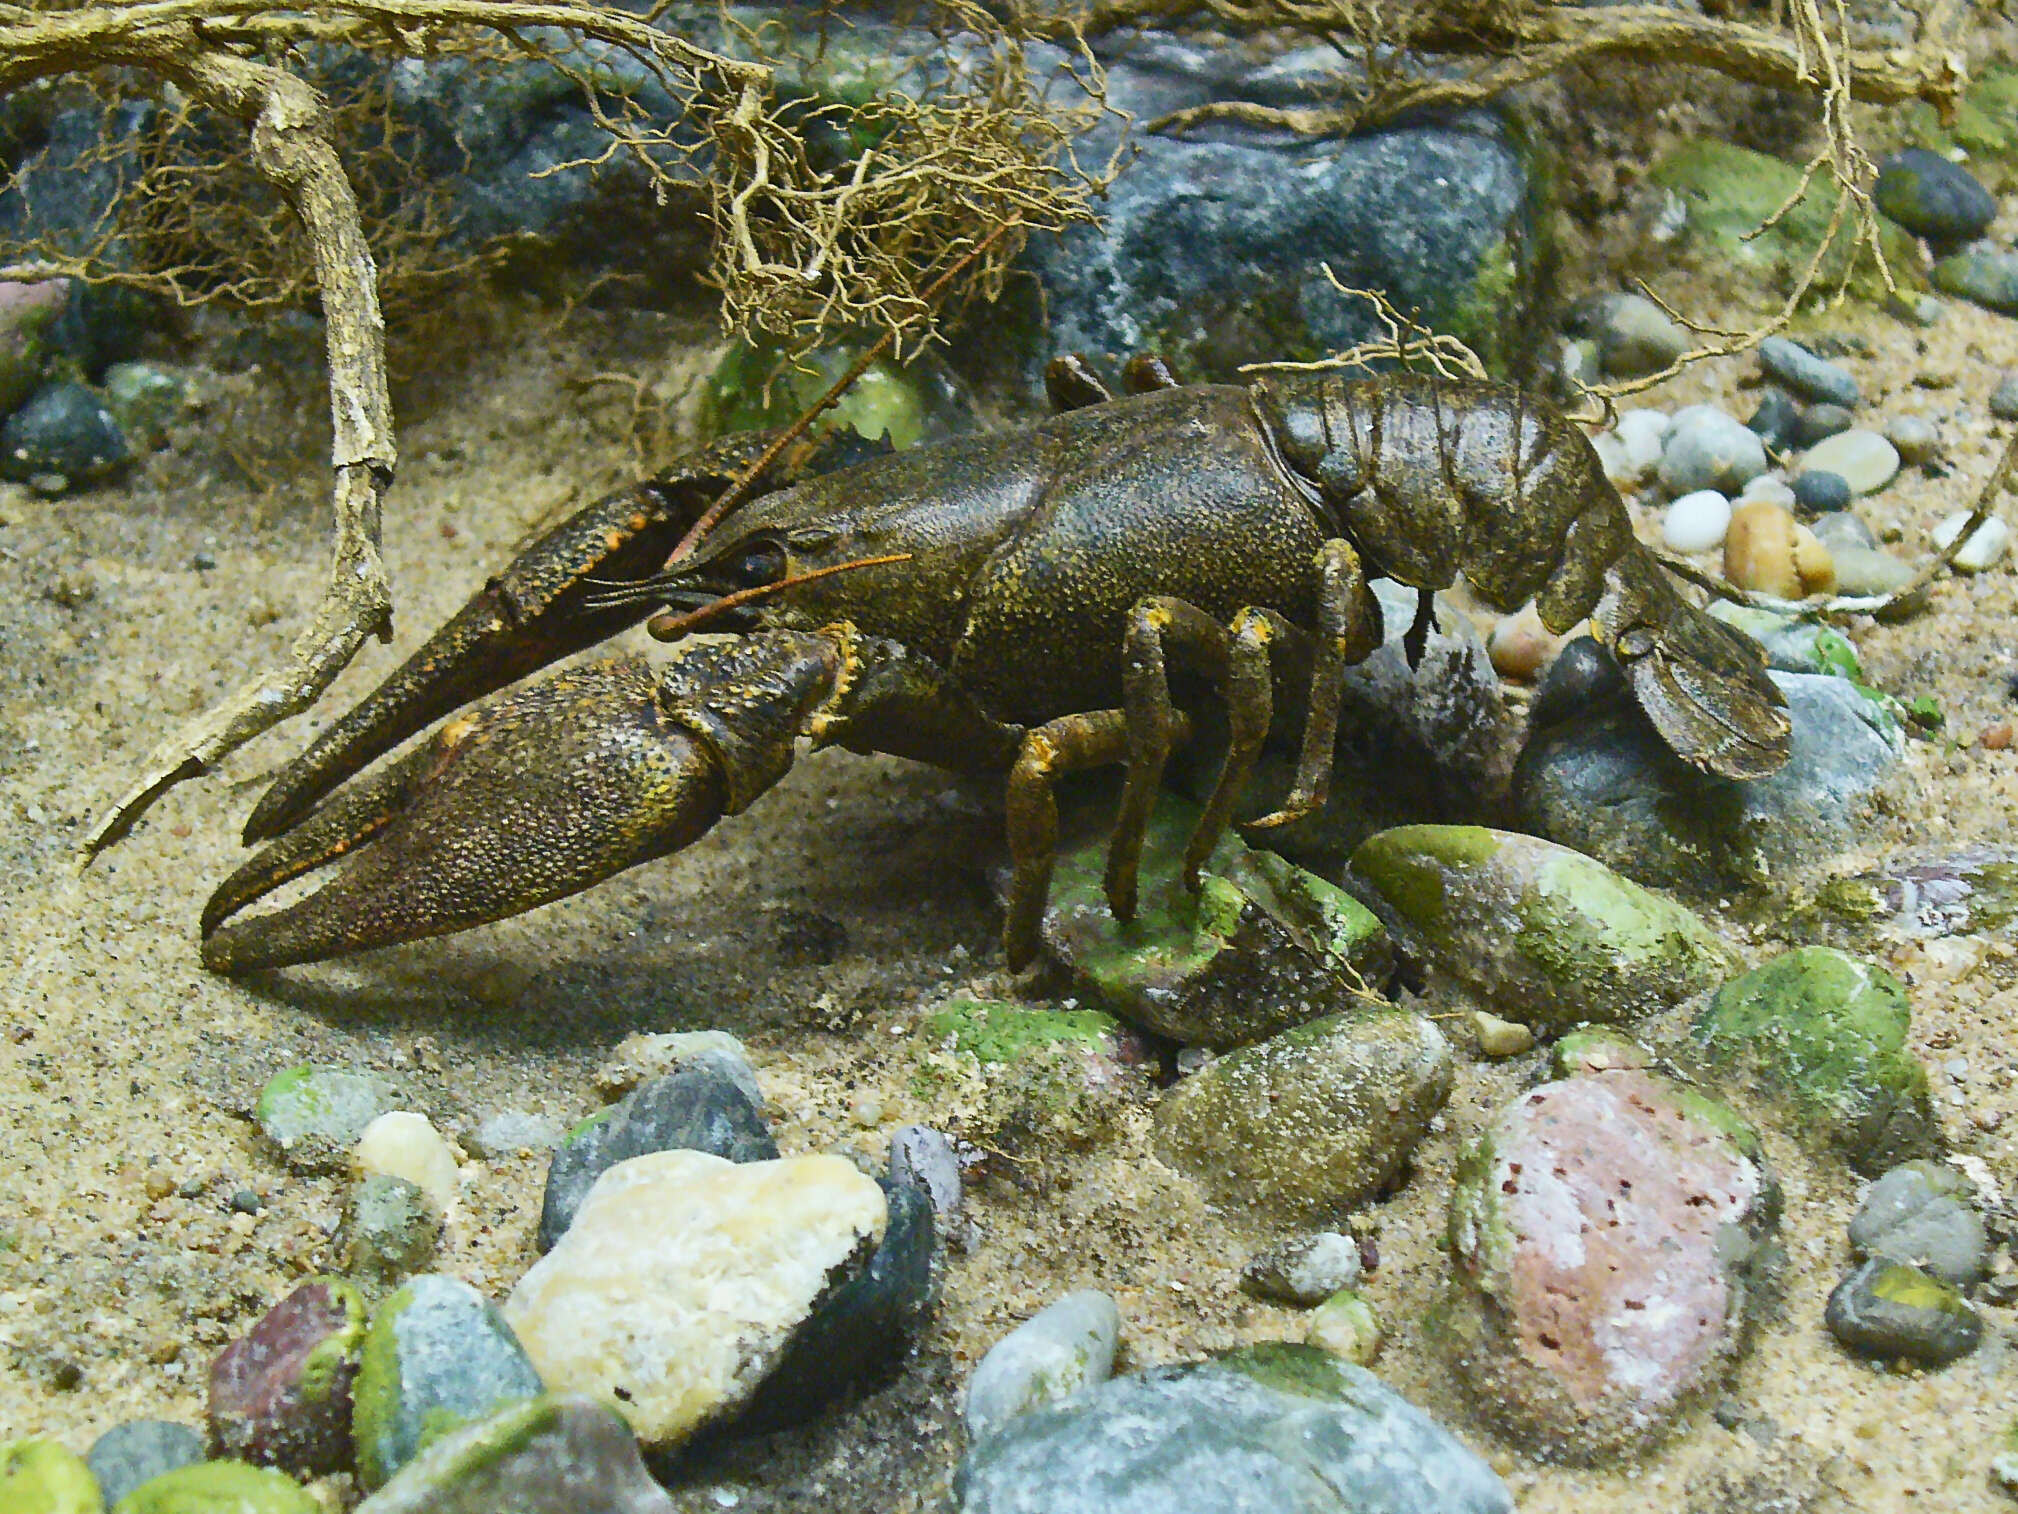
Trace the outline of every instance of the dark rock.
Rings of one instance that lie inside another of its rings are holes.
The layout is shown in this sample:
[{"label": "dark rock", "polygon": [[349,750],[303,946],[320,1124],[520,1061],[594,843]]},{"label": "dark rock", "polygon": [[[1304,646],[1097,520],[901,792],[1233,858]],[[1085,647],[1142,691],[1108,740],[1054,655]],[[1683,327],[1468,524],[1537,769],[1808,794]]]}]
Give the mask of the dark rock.
[{"label": "dark rock", "polygon": [[963,1182],[960,1159],[951,1139],[937,1130],[921,1125],[904,1125],[892,1134],[889,1152],[889,1176],[893,1183],[913,1186],[925,1192],[940,1223],[956,1218],[961,1211]]},{"label": "dark rock", "polygon": [[1615,659],[1589,635],[1580,635],[1565,643],[1544,674],[1530,709],[1534,728],[1545,729],[1619,701],[1629,696],[1629,689]]},{"label": "dark rock", "polygon": [[206,1456],[204,1437],[195,1430],[180,1423],[156,1420],[135,1420],[115,1425],[98,1438],[87,1453],[86,1462],[96,1481],[105,1508],[111,1508],[135,1488],[161,1474],[203,1461]]},{"label": "dark rock", "polygon": [[1843,1344],[1863,1354],[1886,1359],[1905,1359],[1935,1366],[1946,1365],[1975,1350],[1984,1332],[1981,1318],[1956,1288],[1915,1266],[1875,1256],[1854,1268],[1830,1295],[1825,1312],[1826,1326]]},{"label": "dark rock", "polygon": [[1977,246],[1937,262],[1928,275],[1936,288],[2002,314],[2018,314],[2018,252],[1987,246]]},{"label": "dark rock", "polygon": [[647,1153],[678,1149],[698,1150],[739,1162],[774,1160],[779,1153],[764,1118],[737,1083],[711,1061],[701,1057],[641,1087],[616,1106],[574,1130],[553,1155],[547,1179],[538,1236],[540,1248],[547,1251],[559,1240],[598,1175],[617,1163]]},{"label": "dark rock", "polygon": [[1801,411],[1795,427],[1794,441],[1799,448],[1808,448],[1850,429],[1855,423],[1855,418],[1847,408],[1827,402],[1808,405]]},{"label": "dark rock", "polygon": [[1996,215],[1996,202],[1991,193],[1966,170],[1938,154],[1921,148],[1908,148],[1883,161],[1872,195],[1879,210],[1898,224],[1933,243],[1950,245],[1964,243],[1982,235]]},{"label": "dark rock", "polygon": [[958,1477],[962,1514],[1288,1514],[1511,1514],[1514,1501],[1493,1471],[1448,1432],[1369,1373],[1316,1348],[1277,1343],[1111,1380],[1064,1404],[1021,1415],[973,1447]]},{"label": "dark rock", "polygon": [[1776,452],[1785,452],[1793,449],[1800,419],[1800,406],[1789,394],[1777,388],[1769,387],[1763,393],[1759,405],[1747,424],[1768,448]]},{"label": "dark rock", "polygon": [[0,475],[21,482],[39,475],[60,475],[75,485],[106,478],[130,461],[130,450],[109,409],[93,391],[78,383],[56,382],[39,389],[29,401],[0,424]]},{"label": "dark rock", "polygon": [[210,1370],[208,1412],[210,1443],[218,1454],[313,1477],[340,1470],[349,1463],[352,1391],[365,1333],[365,1306],[354,1288],[339,1279],[317,1279],[298,1287],[216,1357]]},{"label": "dark rock", "polygon": [[1803,470],[1794,476],[1791,485],[1797,507],[1808,517],[1848,509],[1853,497],[1848,482],[1839,474],[1822,470]]},{"label": "dark rock", "polygon": [[1766,374],[1802,398],[1848,409],[1857,408],[1861,398],[1857,381],[1848,371],[1787,338],[1774,336],[1765,339],[1759,350],[1760,363]]}]

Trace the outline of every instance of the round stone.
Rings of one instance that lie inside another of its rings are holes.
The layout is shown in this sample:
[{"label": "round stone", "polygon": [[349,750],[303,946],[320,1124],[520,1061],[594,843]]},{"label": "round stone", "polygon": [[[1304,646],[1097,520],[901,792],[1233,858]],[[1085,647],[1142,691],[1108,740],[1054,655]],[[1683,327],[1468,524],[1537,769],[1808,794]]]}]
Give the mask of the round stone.
[{"label": "round stone", "polygon": [[1928,462],[1938,457],[1943,450],[1939,431],[1931,421],[1916,415],[1893,416],[1886,421],[1883,434],[1892,444],[1904,464],[1916,465]]},{"label": "round stone", "polygon": [[1836,582],[1833,561],[1826,548],[1781,505],[1757,500],[1742,504],[1732,513],[1724,544],[1724,574],[1735,585],[1788,600],[1832,592]]},{"label": "round stone", "polygon": [[26,1439],[0,1442],[0,1508],[7,1514],[101,1514],[104,1507],[90,1467],[86,1461],[55,1440]]},{"label": "round stone", "polygon": [[232,1514],[322,1514],[323,1505],[292,1479],[279,1472],[232,1460],[217,1460],[181,1467],[160,1475],[132,1490],[118,1506],[115,1514],[207,1514],[228,1510]]},{"label": "round stone", "polygon": [[286,1296],[214,1359],[209,1376],[208,1418],[210,1441],[224,1455],[309,1477],[339,1471],[350,1463],[352,1390],[366,1328],[364,1304],[356,1289],[341,1279],[327,1278],[305,1283]]},{"label": "round stone", "polygon": [[1732,515],[1732,503],[1721,493],[1707,489],[1685,494],[1670,503],[1663,515],[1661,528],[1663,543],[1672,551],[1686,554],[1712,550],[1722,543]]},{"label": "round stone", "polygon": [[1709,488],[1733,494],[1768,467],[1760,436],[1713,406],[1697,405],[1677,413],[1659,465],[1662,483],[1670,494],[1678,496]]},{"label": "round stone", "polygon": [[0,423],[0,475],[22,482],[41,474],[59,474],[74,482],[91,482],[110,475],[130,461],[130,449],[109,408],[91,389],[74,382],[58,382],[41,387],[28,402]]},{"label": "round stone", "polygon": [[1119,1310],[1110,1297],[1093,1289],[1066,1294],[997,1342],[978,1363],[967,1388],[965,1417],[970,1439],[978,1442],[1018,1415],[1071,1398],[1111,1377],[1120,1326]]},{"label": "round stone", "polygon": [[1984,1221],[1972,1205],[1973,1185],[1960,1171],[1944,1163],[1921,1159],[1888,1170],[1871,1185],[1849,1227],[1849,1240],[1861,1253],[1913,1264],[1958,1287],[1969,1288],[1981,1281],[1987,1269],[1991,1249]]},{"label": "round stone", "polygon": [[[1960,571],[1974,573],[1984,571],[2004,558],[2010,543],[2010,527],[2000,518],[1992,515],[1978,527],[1953,557],[1951,565]],[[1944,549],[1954,542],[1971,517],[1972,511],[1963,510],[1949,515],[1933,528],[1931,535],[1935,547]]]},{"label": "round stone", "polygon": [[1791,485],[1796,507],[1810,515],[1847,510],[1853,497],[1849,484],[1840,474],[1810,467],[1796,474]]},{"label": "round stone", "polygon": [[1856,496],[1869,494],[1889,483],[1899,470],[1900,454],[1882,435],[1866,429],[1851,429],[1830,437],[1811,447],[1803,459],[1803,469],[1835,472],[1842,477]]},{"label": "round stone", "polygon": [[1840,594],[1858,597],[1878,597],[1896,593],[1912,581],[1915,571],[1912,566],[1881,550],[1859,546],[1838,546],[1830,549],[1836,571],[1837,589]]},{"label": "round stone", "polygon": [[1537,729],[1564,722],[1605,704],[1614,703],[1626,696],[1628,687],[1615,659],[1588,634],[1566,641],[1544,676],[1531,707],[1532,720]]},{"label": "round stone", "polygon": [[1240,1287],[1252,1295],[1302,1307],[1312,1307],[1360,1281],[1365,1265],[1358,1239],[1338,1231],[1323,1231],[1284,1242],[1253,1257],[1242,1270]]},{"label": "round stone", "polygon": [[1883,160],[1872,195],[1879,211],[1910,231],[1937,244],[1965,243],[1981,235],[1996,216],[1996,201],[1987,189],[1966,170],[1937,153],[1914,146]]},{"label": "round stone", "polygon": [[1506,1020],[1482,1010],[1476,1010],[1471,1015],[1479,1051],[1487,1057],[1502,1058],[1520,1055],[1531,1049],[1535,1040],[1532,1029],[1526,1024]]},{"label": "round stone", "polygon": [[352,1154],[353,1170],[359,1178],[390,1177],[408,1182],[425,1194],[437,1213],[446,1216],[452,1210],[459,1195],[459,1176],[454,1152],[426,1116],[412,1111],[391,1111],[378,1117],[362,1132]]},{"label": "round stone", "polygon": [[1694,345],[1689,333],[1652,302],[1640,295],[1624,294],[1609,302],[1597,339],[1601,367],[1608,376],[1631,379],[1655,373],[1671,365]]},{"label": "round stone", "polygon": [[1988,404],[1993,417],[2006,420],[2018,420],[2018,372],[2007,372],[2001,378],[1991,395]]},{"label": "round stone", "polygon": [[1929,270],[1929,279],[1937,289],[2002,314],[2018,314],[2018,252],[1983,244],[1942,259]]},{"label": "round stone", "polygon": [[1766,338],[1759,348],[1760,365],[1768,375],[1789,390],[1806,399],[1853,409],[1861,402],[1857,380],[1843,368],[1814,354],[1799,344],[1784,337],[1774,336]]},{"label": "round stone", "polygon": [[116,1425],[100,1436],[87,1453],[86,1462],[97,1481],[104,1507],[111,1508],[135,1488],[161,1474],[206,1460],[205,1438],[188,1425],[158,1420],[135,1420]]},{"label": "round stone", "polygon": [[1370,1303],[1355,1290],[1345,1288],[1311,1312],[1304,1337],[1307,1343],[1320,1347],[1343,1360],[1364,1367],[1372,1366],[1384,1343],[1384,1334],[1377,1315]]},{"label": "round stone", "polygon": [[375,1074],[351,1068],[301,1065],[279,1072],[265,1085],[254,1109],[254,1119],[266,1136],[276,1144],[291,1167],[308,1171],[335,1171],[343,1168],[363,1131],[374,1119],[394,1106],[399,1095],[391,1083]]},{"label": "round stone", "polygon": [[358,1278],[383,1286],[425,1269],[439,1243],[444,1224],[443,1213],[418,1186],[398,1177],[378,1174],[354,1186],[348,1195],[341,1235],[347,1270]]},{"label": "round stone", "polygon": [[1843,1344],[1860,1353],[1884,1359],[1903,1359],[1942,1366],[1972,1352],[1982,1340],[1982,1319],[1955,1287],[1918,1267],[1875,1256],[1853,1269],[1830,1295],[1825,1312],[1826,1326]]},{"label": "round stone", "polygon": [[1759,405],[1746,425],[1758,435],[1764,444],[1777,452],[1788,451],[1793,445],[1800,418],[1800,407],[1794,398],[1781,389],[1769,387],[1764,391]]},{"label": "round stone", "polygon": [[1488,651],[1494,668],[1502,677],[1523,682],[1531,680],[1545,663],[1555,644],[1555,638],[1543,625],[1535,606],[1531,603],[1511,615],[1506,616],[1496,623],[1488,639]]}]

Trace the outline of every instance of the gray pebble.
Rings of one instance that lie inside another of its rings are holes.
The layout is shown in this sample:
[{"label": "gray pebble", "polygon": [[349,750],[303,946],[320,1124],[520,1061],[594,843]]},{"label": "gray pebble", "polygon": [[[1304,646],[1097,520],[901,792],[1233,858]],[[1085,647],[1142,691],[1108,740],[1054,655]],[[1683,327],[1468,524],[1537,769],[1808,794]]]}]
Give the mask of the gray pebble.
[{"label": "gray pebble", "polygon": [[1540,729],[1578,717],[1599,706],[1621,700],[1629,691],[1615,659],[1587,634],[1566,642],[1544,675],[1530,710],[1534,727]]},{"label": "gray pebble", "polygon": [[97,1481],[103,1505],[109,1509],[137,1487],[159,1475],[207,1459],[203,1435],[184,1424],[157,1420],[134,1420],[115,1425],[96,1440],[86,1454],[86,1463]]},{"label": "gray pebble", "polygon": [[1824,1316],[1828,1328],[1843,1344],[1860,1353],[1886,1359],[1903,1358],[1932,1365],[1944,1365],[1972,1352],[1981,1341],[1982,1320],[1957,1289],[1917,1267],[1876,1256],[1858,1265],[1831,1293]]},{"label": "gray pebble", "polygon": [[1972,1205],[1973,1186],[1959,1171],[1943,1163],[1920,1159],[1889,1170],[1872,1184],[1849,1228],[1849,1239],[1861,1254],[1911,1263],[1965,1290],[1980,1281],[1986,1272],[1990,1249],[1985,1224]]},{"label": "gray pebble", "polygon": [[1916,465],[1936,459],[1943,450],[1939,431],[1931,422],[1920,416],[1902,415],[1888,419],[1882,433],[1894,447],[1904,464]]},{"label": "gray pebble", "polygon": [[259,1098],[253,1117],[267,1137],[278,1145],[290,1167],[308,1171],[336,1171],[346,1167],[359,1136],[378,1116],[398,1107],[398,1092],[391,1083],[376,1074],[352,1068],[302,1065],[283,1070],[268,1081]]},{"label": "gray pebble", "polygon": [[1767,461],[1759,435],[1710,405],[1690,406],[1677,414],[1661,460],[1659,476],[1671,497],[1708,488],[1734,496],[1753,478],[1766,471]]},{"label": "gray pebble", "polygon": [[1796,474],[1790,483],[1796,504],[1805,514],[1816,515],[1847,510],[1853,495],[1847,482],[1840,474],[1824,470],[1808,469]]},{"label": "gray pebble", "polygon": [[1241,1288],[1250,1294],[1303,1307],[1313,1307],[1357,1283],[1363,1273],[1363,1259],[1357,1238],[1334,1231],[1326,1231],[1288,1241],[1253,1257],[1242,1271]]},{"label": "gray pebble", "polygon": [[1018,1415],[1064,1401],[1110,1378],[1119,1331],[1119,1313],[1114,1301],[1103,1292],[1085,1290],[1066,1294],[996,1343],[979,1362],[969,1383],[965,1414],[970,1439],[978,1442]]},{"label": "gray pebble", "polygon": [[1884,160],[1872,193],[1878,210],[1909,231],[1938,245],[1963,244],[1981,235],[1996,217],[1996,201],[1987,188],[1966,170],[1934,151],[1910,147]]},{"label": "gray pebble", "polygon": [[1935,263],[1928,276],[1937,289],[1999,313],[2018,314],[2018,253],[1986,244],[1981,244]]},{"label": "gray pebble", "polygon": [[1837,578],[1837,592],[1842,595],[1856,597],[1880,596],[1896,592],[1912,580],[1914,573],[1912,566],[1881,550],[1846,544],[1830,547]]},{"label": "gray pebble", "polygon": [[960,1160],[951,1140],[940,1131],[921,1125],[905,1125],[892,1134],[889,1156],[889,1175],[892,1182],[920,1188],[927,1194],[936,1217],[942,1222],[958,1216],[962,1202],[962,1177]]},{"label": "gray pebble", "polygon": [[1877,538],[1859,516],[1846,507],[1819,515],[1811,524],[1811,530],[1818,540],[1833,553],[1846,549],[1875,550],[1878,545]]},{"label": "gray pebble", "polygon": [[1652,302],[1639,295],[1626,294],[1610,302],[1597,337],[1600,363],[1606,375],[1618,378],[1635,378],[1663,370],[1692,347],[1691,335]]},{"label": "gray pebble", "polygon": [[503,1110],[488,1116],[470,1135],[470,1145],[476,1154],[486,1159],[505,1159],[515,1156],[520,1150],[548,1151],[557,1146],[564,1132],[559,1122],[547,1116],[519,1110]]},{"label": "gray pebble", "polygon": [[1786,451],[1792,449],[1800,415],[1800,405],[1789,395],[1779,388],[1769,387],[1764,392],[1758,407],[1747,424],[1748,428],[1758,435],[1766,446],[1776,451]]},{"label": "gray pebble", "polygon": [[2018,419],[2018,372],[2004,374],[1988,401],[1991,414],[1996,418],[2008,420]]},{"label": "gray pebble", "polygon": [[1856,379],[1845,369],[1816,355],[1787,337],[1768,337],[1759,348],[1760,365],[1768,375],[1799,395],[1810,400],[1853,409],[1860,403],[1860,391]]},{"label": "gray pebble", "polygon": [[1807,406],[1801,413],[1795,429],[1795,443],[1801,447],[1811,447],[1828,438],[1848,430],[1854,423],[1854,418],[1848,409],[1831,403],[1818,403]]},{"label": "gray pebble", "polygon": [[435,1252],[443,1227],[443,1218],[423,1190],[405,1179],[382,1174],[367,1178],[349,1193],[342,1233],[347,1271],[358,1278],[384,1285],[423,1269]]}]

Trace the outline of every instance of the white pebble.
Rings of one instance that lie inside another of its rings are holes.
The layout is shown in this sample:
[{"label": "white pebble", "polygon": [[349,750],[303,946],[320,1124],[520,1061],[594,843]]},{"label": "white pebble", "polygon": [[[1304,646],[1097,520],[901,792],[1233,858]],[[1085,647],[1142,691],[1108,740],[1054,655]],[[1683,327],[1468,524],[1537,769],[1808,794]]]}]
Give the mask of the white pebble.
[{"label": "white pebble", "polygon": [[1853,495],[1869,494],[1889,483],[1899,470],[1901,458],[1893,445],[1877,432],[1862,428],[1852,428],[1825,439],[1808,450],[1802,461],[1803,470],[1836,472],[1849,483]]},{"label": "white pebble", "polygon": [[[2002,519],[1993,516],[1980,525],[1953,558],[1952,565],[1959,570],[1972,573],[1983,571],[2003,558],[2010,543],[2010,529]],[[1947,517],[1934,528],[1931,535],[1937,548],[1945,549],[1956,538],[1970,518],[1972,511],[1959,511]]]},{"label": "white pebble", "polygon": [[1668,506],[1662,518],[1662,540],[1671,551],[1691,553],[1713,550],[1723,542],[1732,514],[1732,505],[1723,494],[1714,490],[1700,490],[1681,496]]},{"label": "white pebble", "polygon": [[359,1177],[388,1176],[402,1179],[419,1187],[439,1214],[448,1215],[459,1193],[457,1164],[452,1149],[424,1114],[407,1111],[391,1111],[376,1118],[364,1129],[352,1154],[353,1167]]},{"label": "white pebble", "polygon": [[1791,488],[1781,477],[1769,474],[1756,477],[1746,484],[1739,496],[1740,501],[1766,500],[1791,512],[1795,510],[1797,500]]}]

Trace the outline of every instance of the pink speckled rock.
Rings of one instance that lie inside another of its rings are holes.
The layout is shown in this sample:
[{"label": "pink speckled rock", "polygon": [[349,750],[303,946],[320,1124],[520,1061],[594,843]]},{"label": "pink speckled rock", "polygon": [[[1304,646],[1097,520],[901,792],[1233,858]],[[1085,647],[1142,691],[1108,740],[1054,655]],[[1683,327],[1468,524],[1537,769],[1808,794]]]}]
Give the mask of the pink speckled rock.
[{"label": "pink speckled rock", "polygon": [[1448,1238],[1455,1265],[1439,1328],[1442,1344],[1488,1418],[1538,1452],[1577,1460],[1652,1439],[1695,1394],[1714,1386],[1742,1343],[1749,1261],[1778,1216],[1777,1190],[1750,1130],[1724,1107],[1641,1069],[1601,1071],[1545,1085],[1521,1096],[1468,1152],[1454,1181]]}]

